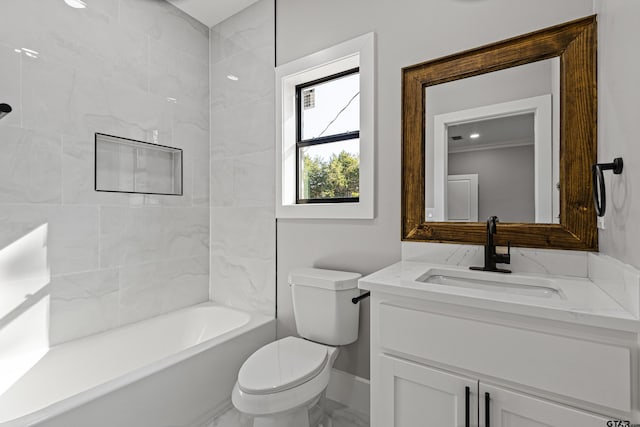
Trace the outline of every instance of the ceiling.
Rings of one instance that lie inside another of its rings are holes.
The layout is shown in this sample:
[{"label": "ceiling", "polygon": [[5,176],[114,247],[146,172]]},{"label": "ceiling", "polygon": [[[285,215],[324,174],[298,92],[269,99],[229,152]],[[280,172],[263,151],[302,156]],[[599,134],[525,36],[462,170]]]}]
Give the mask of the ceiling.
[{"label": "ceiling", "polygon": [[191,16],[202,22],[209,27],[213,26],[233,15],[257,1],[258,0],[167,0]]},{"label": "ceiling", "polygon": [[[512,116],[489,119],[457,125],[448,126],[448,138],[449,152],[464,151],[486,148],[495,148],[505,146],[514,146],[534,144],[534,127],[535,119],[534,112]],[[470,134],[478,134],[478,137],[474,139],[470,138]],[[454,137],[462,137],[455,141]]]}]

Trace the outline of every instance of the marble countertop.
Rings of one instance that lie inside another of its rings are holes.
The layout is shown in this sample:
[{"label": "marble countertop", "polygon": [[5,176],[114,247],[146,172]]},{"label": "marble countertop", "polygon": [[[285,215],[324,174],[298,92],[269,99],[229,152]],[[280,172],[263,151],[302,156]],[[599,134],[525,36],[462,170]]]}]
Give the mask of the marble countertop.
[{"label": "marble countertop", "polygon": [[478,289],[421,282],[418,279],[431,269],[445,269],[454,274],[466,274],[470,271],[465,267],[409,261],[401,261],[358,280],[360,289],[407,297],[535,317],[630,332],[640,332],[640,319],[630,313],[592,281],[587,278],[526,273],[515,273],[508,275],[486,272],[477,272],[476,279],[493,280],[502,280],[507,279],[524,282],[539,280],[558,290],[560,295],[554,298],[516,294],[495,290]]}]

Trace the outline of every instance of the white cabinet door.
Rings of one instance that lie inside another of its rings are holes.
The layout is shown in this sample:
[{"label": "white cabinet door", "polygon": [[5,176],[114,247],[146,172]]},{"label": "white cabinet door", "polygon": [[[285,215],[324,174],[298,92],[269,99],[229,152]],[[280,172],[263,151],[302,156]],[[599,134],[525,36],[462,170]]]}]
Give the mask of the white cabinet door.
[{"label": "white cabinet door", "polygon": [[569,426],[592,427],[604,427],[611,418],[606,418],[559,404],[554,403],[518,393],[501,388],[480,383],[479,392],[480,398],[479,423],[480,427],[564,427]]},{"label": "white cabinet door", "polygon": [[477,408],[478,396],[477,392],[478,382],[469,378],[444,372],[415,363],[391,357],[380,355],[380,403],[372,409],[374,426],[395,427],[477,427]]}]

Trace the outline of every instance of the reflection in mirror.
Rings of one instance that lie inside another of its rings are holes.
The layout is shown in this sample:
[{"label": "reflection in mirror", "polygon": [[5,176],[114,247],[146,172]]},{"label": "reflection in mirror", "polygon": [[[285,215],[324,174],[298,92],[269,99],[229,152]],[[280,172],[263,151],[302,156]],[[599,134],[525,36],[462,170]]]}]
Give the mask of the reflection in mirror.
[{"label": "reflection in mirror", "polygon": [[[504,222],[534,222],[535,203],[534,186],[534,113],[523,114],[452,125],[447,128],[448,156],[447,166],[448,170],[446,190],[446,218],[450,221],[466,221],[473,222],[496,215]],[[483,177],[481,186],[479,177]]]},{"label": "reflection in mirror", "polygon": [[560,79],[559,58],[545,60],[425,88],[426,112],[426,135],[425,196],[427,221],[479,222],[493,215],[499,216],[502,222],[531,223],[559,223],[560,196],[557,184],[559,180],[559,103]]}]

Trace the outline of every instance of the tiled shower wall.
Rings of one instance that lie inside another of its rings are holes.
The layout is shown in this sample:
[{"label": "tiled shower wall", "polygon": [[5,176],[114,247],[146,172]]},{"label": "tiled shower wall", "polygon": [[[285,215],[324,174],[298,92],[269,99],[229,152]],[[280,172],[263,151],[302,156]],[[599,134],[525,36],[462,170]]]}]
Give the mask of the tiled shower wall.
[{"label": "tiled shower wall", "polygon": [[[3,0],[0,16],[0,102],[12,104],[14,111],[0,122],[0,301],[0,319],[6,323],[18,318],[39,300],[49,299],[48,331],[51,345],[208,300],[209,283],[209,29],[164,1],[154,0],[86,0],[86,9],[72,9],[62,0]],[[184,149],[184,196],[132,195],[94,192],[94,131]]]},{"label": "tiled shower wall", "polygon": [[274,0],[259,1],[211,29],[211,112],[212,120],[211,163],[212,167],[211,188],[211,294],[213,299],[231,306],[274,315],[275,311],[275,228],[274,205],[275,194],[274,77]]}]

